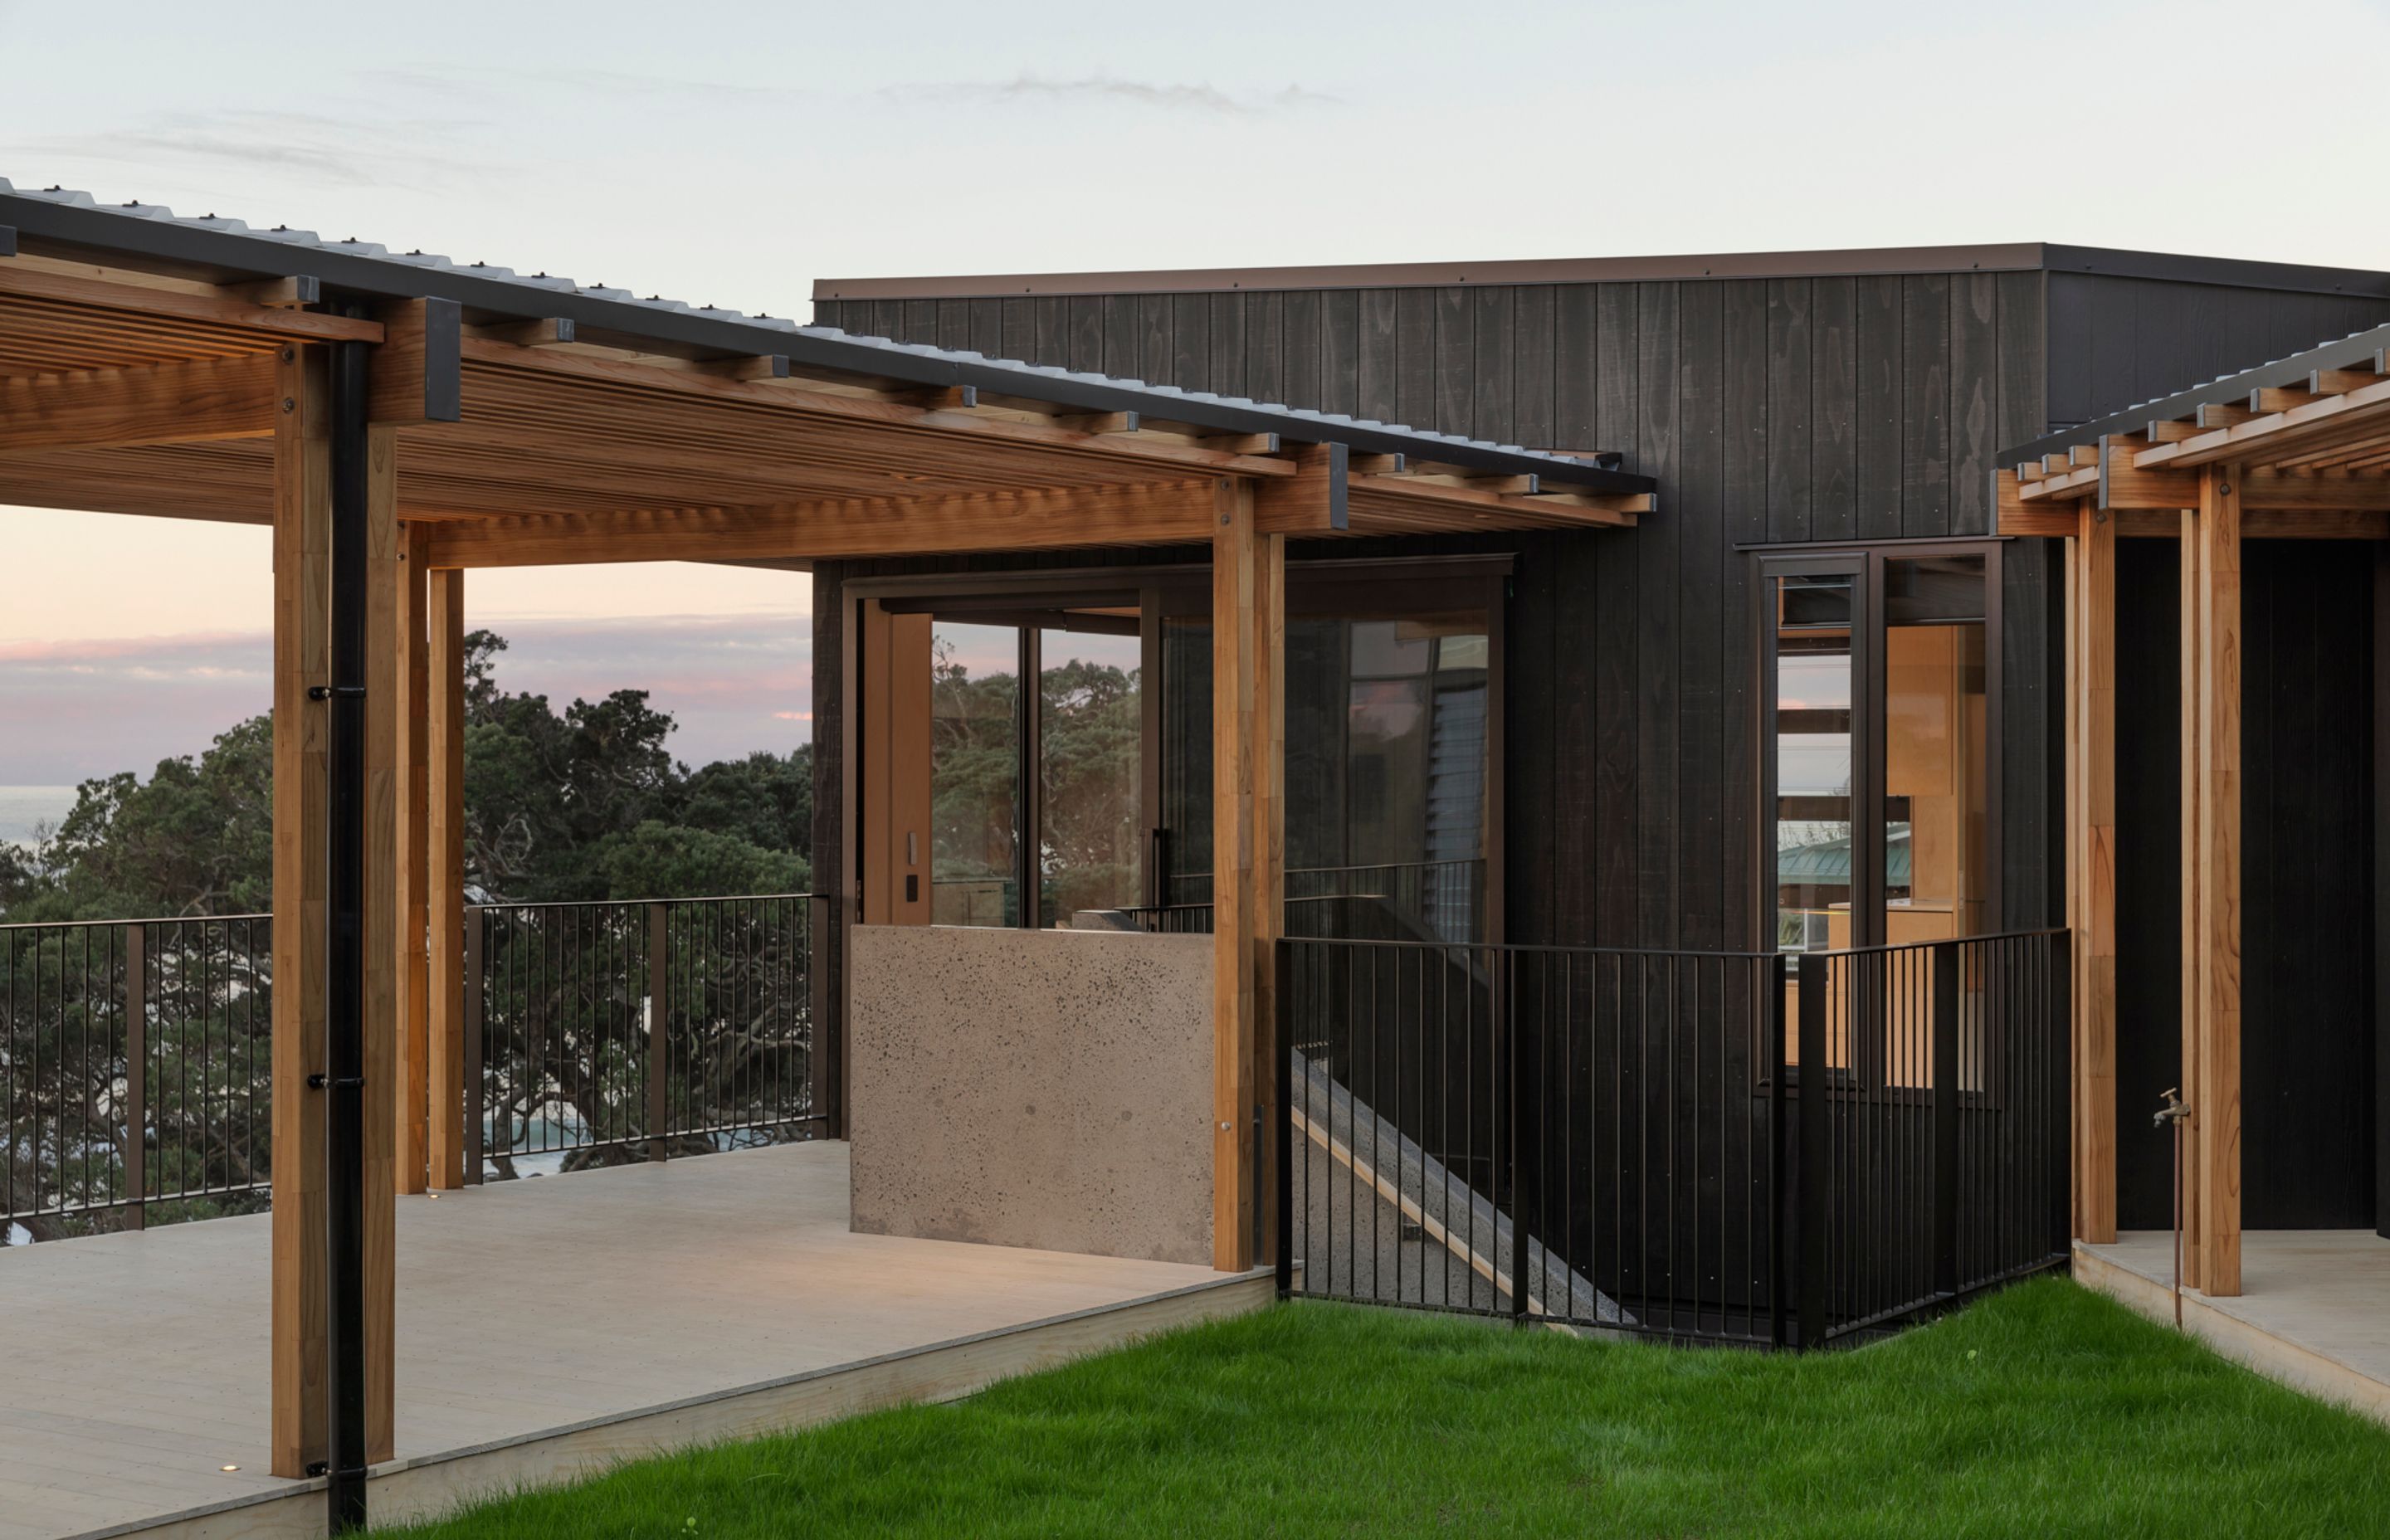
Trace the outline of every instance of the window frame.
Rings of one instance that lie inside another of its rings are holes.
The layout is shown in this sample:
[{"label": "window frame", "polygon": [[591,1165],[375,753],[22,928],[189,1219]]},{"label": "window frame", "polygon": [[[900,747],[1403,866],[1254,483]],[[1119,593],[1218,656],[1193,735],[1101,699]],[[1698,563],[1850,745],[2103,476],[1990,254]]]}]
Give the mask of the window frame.
[{"label": "window frame", "polygon": [[1980,557],[1984,564],[1985,914],[1986,934],[1998,934],[2005,915],[2001,853],[2004,718],[2001,537],[1979,537],[1748,548],[1758,597],[1754,604],[1758,762],[1754,828],[1758,839],[1753,913],[1758,951],[1776,952],[1777,894],[1779,623],[1775,580],[1787,576],[1837,574],[1854,578],[1852,627],[1853,881],[1852,948],[1885,945],[1887,638],[1886,572],[1892,561],[1954,556]]}]

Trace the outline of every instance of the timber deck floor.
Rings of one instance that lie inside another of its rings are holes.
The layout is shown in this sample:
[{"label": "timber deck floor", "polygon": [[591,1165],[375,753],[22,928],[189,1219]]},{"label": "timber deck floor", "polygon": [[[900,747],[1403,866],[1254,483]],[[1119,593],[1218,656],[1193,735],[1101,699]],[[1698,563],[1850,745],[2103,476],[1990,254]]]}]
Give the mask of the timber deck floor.
[{"label": "timber deck floor", "polygon": [[[2390,1422],[2390,1240],[2366,1231],[2251,1231],[2242,1237],[2242,1294],[2213,1298],[2191,1289],[2184,1290],[2184,1324],[2220,1351],[2269,1376]],[[2075,1246],[2075,1277],[2161,1320],[2171,1321],[2172,1233],[2124,1232],[2114,1244]]]},{"label": "timber deck floor", "polygon": [[[509,1482],[557,1479],[624,1454],[820,1418],[891,1401],[959,1394],[993,1379],[1176,1323],[1257,1304],[1268,1280],[1176,1264],[850,1233],[846,1145],[819,1142],[532,1179],[398,1201],[397,1460],[378,1469],[371,1491],[378,1519],[426,1511]],[[210,1534],[320,1534],[323,1501],[309,1485],[268,1475],[268,1217],[215,1220],[0,1251],[0,1540],[165,1529]]]}]

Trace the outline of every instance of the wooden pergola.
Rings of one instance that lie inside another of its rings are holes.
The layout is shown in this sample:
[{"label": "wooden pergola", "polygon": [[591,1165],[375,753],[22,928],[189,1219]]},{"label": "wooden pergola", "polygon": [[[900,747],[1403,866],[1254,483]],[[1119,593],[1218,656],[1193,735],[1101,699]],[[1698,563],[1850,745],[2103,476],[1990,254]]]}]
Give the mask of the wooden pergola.
[{"label": "wooden pergola", "polygon": [[[1255,1103],[1270,1098],[1272,962],[1281,886],[1285,539],[1630,526],[1652,507],[1651,483],[1599,463],[815,331],[337,243],[12,192],[0,182],[0,503],[264,524],[274,529],[274,1470],[293,1477],[335,1461],[327,1387],[342,1377],[327,1338],[342,1315],[330,1226],[362,1228],[362,1387],[364,1460],[392,1455],[394,1194],[462,1183],[462,646],[466,571],[476,567],[674,560],[789,566],[845,558],[1201,543],[1213,557],[1214,671],[1216,1265],[1252,1266]],[[355,1213],[343,1218],[332,1174],[348,1121],[364,1161]]]},{"label": "wooden pergola", "polygon": [[2116,540],[2127,537],[2181,541],[2182,1033],[2184,1283],[2215,1296],[2241,1293],[2242,541],[2248,538],[2390,539],[2390,327],[2382,328],[2022,447],[1996,475],[2000,533],[2067,540],[2067,910],[2075,933],[2075,1235],[2088,1243],[2116,1239]]}]

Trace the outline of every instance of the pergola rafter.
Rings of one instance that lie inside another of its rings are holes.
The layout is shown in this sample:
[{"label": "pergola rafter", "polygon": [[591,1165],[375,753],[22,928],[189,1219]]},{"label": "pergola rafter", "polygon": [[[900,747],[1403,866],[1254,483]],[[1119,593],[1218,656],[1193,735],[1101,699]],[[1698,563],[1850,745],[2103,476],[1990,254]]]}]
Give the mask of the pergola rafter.
[{"label": "pergola rafter", "polygon": [[2176,539],[2180,549],[2181,1026],[2184,1280],[2216,1296],[2241,1292],[2241,1052],[2242,545],[2246,539],[2390,539],[2390,327],[2384,327],[2008,451],[1994,484],[2001,534],[2063,537],[2068,546],[2068,919],[2075,935],[2075,1234],[2094,1244],[2115,1239],[2117,1147],[2116,696],[2134,683],[2117,678],[2115,541],[2127,537]]},{"label": "pergola rafter", "polygon": [[[291,1477],[330,1458],[335,1494],[392,1451],[394,1189],[457,1185],[461,1142],[443,1124],[460,1103],[461,699],[464,571],[480,567],[691,559],[800,569],[816,559],[1167,545],[1208,546],[1214,566],[1215,832],[1215,1262],[1227,1269],[1253,1264],[1254,1102],[1272,1099],[1270,1023],[1284,839],[1279,809],[1286,539],[1623,528],[1652,511],[1653,482],[1607,462],[866,339],[306,236],[15,191],[0,181],[0,502],[269,525],[275,530],[275,1051],[274,1469]],[[362,1260],[327,1263],[344,1193],[328,1153],[363,1150]],[[342,1381],[362,1402],[335,1427],[326,1399],[336,1317],[360,1357]],[[361,841],[362,898],[330,875],[330,833]],[[365,938],[361,973],[334,978],[330,938]],[[359,1321],[335,1303],[363,1272]],[[354,985],[353,1013],[327,1004]]]}]

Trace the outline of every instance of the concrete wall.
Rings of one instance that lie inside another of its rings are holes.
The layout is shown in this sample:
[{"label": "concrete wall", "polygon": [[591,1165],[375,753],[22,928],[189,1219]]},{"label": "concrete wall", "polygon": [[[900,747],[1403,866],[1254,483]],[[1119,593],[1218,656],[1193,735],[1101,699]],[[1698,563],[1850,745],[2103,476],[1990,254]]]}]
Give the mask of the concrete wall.
[{"label": "concrete wall", "polygon": [[1212,937],[923,927],[858,927],[852,937],[849,1045],[854,1229],[860,1232],[959,1240],[1203,1264],[1212,1262]]}]

